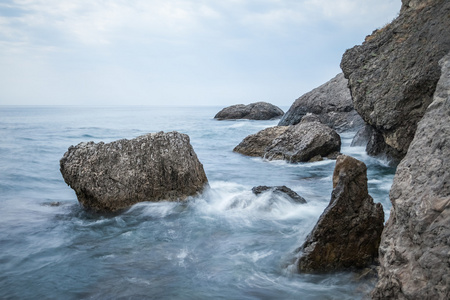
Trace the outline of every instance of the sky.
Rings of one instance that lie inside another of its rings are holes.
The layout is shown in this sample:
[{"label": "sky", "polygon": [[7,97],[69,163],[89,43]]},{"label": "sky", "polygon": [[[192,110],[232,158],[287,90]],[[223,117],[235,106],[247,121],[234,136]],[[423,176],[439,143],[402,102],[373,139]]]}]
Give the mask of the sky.
[{"label": "sky", "polygon": [[362,43],[366,35],[392,21],[400,10],[401,0],[96,0],[0,0],[0,105],[215,105],[220,106],[265,101],[281,106],[290,106],[296,98],[331,79],[341,71],[339,65],[345,50]]}]

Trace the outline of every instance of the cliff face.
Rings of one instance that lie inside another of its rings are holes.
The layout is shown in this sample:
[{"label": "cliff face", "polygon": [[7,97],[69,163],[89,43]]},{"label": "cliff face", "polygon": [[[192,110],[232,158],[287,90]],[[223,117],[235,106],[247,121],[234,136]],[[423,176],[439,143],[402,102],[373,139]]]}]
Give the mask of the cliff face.
[{"label": "cliff face", "polygon": [[440,75],[439,60],[450,51],[450,0],[403,0],[401,12],[398,18],[384,28],[374,31],[363,44],[346,51],[342,58],[341,67],[345,76],[349,81],[354,107],[367,124],[373,127],[375,134],[373,139],[377,143],[370,143],[367,150],[369,154],[376,155],[384,154],[393,159],[398,161],[404,157],[413,138],[419,121],[423,116],[427,107],[431,102]]},{"label": "cliff face", "polygon": [[379,281],[372,295],[374,299],[450,299],[450,140],[450,53],[441,60],[442,72],[432,103],[428,108],[423,119],[419,122],[416,133],[406,156],[398,166],[390,194],[392,205],[390,217],[383,232],[380,247],[380,260]]}]

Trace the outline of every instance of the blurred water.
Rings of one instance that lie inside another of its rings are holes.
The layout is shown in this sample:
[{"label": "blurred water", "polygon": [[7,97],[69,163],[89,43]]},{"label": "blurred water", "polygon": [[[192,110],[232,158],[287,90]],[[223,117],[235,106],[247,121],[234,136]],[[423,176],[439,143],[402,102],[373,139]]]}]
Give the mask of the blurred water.
[{"label": "blurred water", "polygon": [[[370,289],[368,285],[355,280],[355,274],[347,273],[323,276],[292,273],[287,266],[292,262],[294,250],[300,246],[330,200],[332,185],[331,178],[335,162],[331,160],[313,163],[290,164],[278,161],[270,162],[233,153],[232,149],[246,136],[267,127],[276,125],[277,121],[217,121],[212,118],[220,107],[0,107],[0,269],[0,299],[121,299],[359,299]],[[83,141],[108,142],[123,138],[132,138],[146,133],[173,130],[188,134],[210,182],[210,188],[202,195],[184,203],[140,203],[120,214],[97,214],[80,209],[74,192],[65,184],[59,171],[59,160],[69,146]],[[342,152],[364,161],[368,167],[369,191],[375,201],[383,204],[387,216],[390,208],[388,195],[394,170],[381,161],[367,156],[362,147],[349,147],[353,133],[342,134],[343,143]],[[286,185],[308,200],[304,205],[295,204],[282,197],[271,198],[266,194],[255,196],[250,189],[257,185]]]}]

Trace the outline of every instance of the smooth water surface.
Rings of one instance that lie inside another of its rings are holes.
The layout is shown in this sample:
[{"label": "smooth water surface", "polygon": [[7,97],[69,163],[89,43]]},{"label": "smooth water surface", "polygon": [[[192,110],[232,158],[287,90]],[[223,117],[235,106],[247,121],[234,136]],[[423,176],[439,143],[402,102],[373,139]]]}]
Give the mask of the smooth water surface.
[{"label": "smooth water surface", "polygon": [[[0,107],[0,299],[287,299],[359,299],[371,289],[370,284],[356,280],[356,274],[344,273],[324,276],[296,274],[292,265],[295,249],[300,246],[330,200],[334,160],[312,163],[289,164],[281,161],[270,162],[233,153],[232,149],[245,137],[267,127],[276,125],[278,121],[217,121],[212,118],[222,107]],[[104,142],[133,137],[152,132],[174,130],[188,134],[209,179],[210,189],[185,203],[140,203],[119,214],[97,214],[83,210],[79,205],[74,192],[65,183],[59,171],[59,160],[69,146],[88,141]],[[367,156],[362,147],[348,147],[354,132],[341,135],[343,142],[342,152],[364,161],[368,167],[369,191],[375,201],[383,204],[387,217],[390,207],[388,196],[394,170],[382,162]],[[286,185],[308,200],[308,204],[295,204],[284,198],[263,194],[255,197],[250,189],[257,185]]]}]

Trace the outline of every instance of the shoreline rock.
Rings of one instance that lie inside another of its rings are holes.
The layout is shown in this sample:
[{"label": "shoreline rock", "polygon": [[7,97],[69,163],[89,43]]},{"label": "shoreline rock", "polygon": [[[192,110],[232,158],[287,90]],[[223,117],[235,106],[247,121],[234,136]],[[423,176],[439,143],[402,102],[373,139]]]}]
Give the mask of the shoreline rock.
[{"label": "shoreline rock", "polygon": [[284,114],[283,110],[276,106],[272,104],[265,102],[257,102],[246,105],[239,104],[227,107],[223,109],[215,115],[214,119],[223,120],[235,120],[239,119],[262,120],[269,120],[281,118]]},{"label": "shoreline rock", "polygon": [[353,108],[353,104],[349,88],[347,87],[348,81],[341,72],[329,81],[298,98],[291,106],[279,122],[278,126],[296,125],[308,114],[315,114],[321,122],[338,131],[356,130],[364,125],[364,121]]},{"label": "shoreline rock", "polygon": [[173,201],[184,200],[188,197],[200,193],[208,182],[202,165],[198,159],[187,135],[176,132],[159,132],[142,136],[129,140],[124,139],[108,143],[81,143],[76,146],[71,146],[60,161],[60,171],[65,181],[76,193],[79,202],[84,208],[102,211],[114,211],[128,207],[136,203],[146,201]]},{"label": "shoreline rock", "polygon": [[384,221],[384,212],[381,204],[373,202],[372,198],[368,193],[367,184],[366,165],[357,159],[341,154],[337,159],[333,177],[333,190],[329,204],[320,217],[316,225],[299,250],[301,254],[296,263],[299,272],[306,273],[323,273],[364,268],[374,263],[378,255],[378,248]]},{"label": "shoreline rock", "polygon": [[288,126],[278,126],[265,129],[255,134],[248,136],[238,145],[232,150],[244,155],[261,157],[270,160],[285,160],[292,163],[303,162],[307,162],[313,159],[316,161],[323,157],[335,157],[336,153],[340,151],[341,143],[340,137],[334,130],[323,124],[316,121],[310,122],[302,122],[296,125]]},{"label": "shoreline rock", "polygon": [[417,125],[431,101],[440,75],[440,68],[437,62],[450,51],[450,36],[449,32],[450,24],[450,2],[446,0],[429,0],[425,1],[409,0],[404,0],[400,15],[391,23],[380,29],[376,30],[368,37],[362,45],[356,46],[346,51],[342,57],[341,66],[350,88],[354,107],[367,124],[371,126],[375,132],[374,137],[367,147],[368,153],[373,156],[386,156],[394,161],[398,162],[405,156],[416,131]]},{"label": "shoreline rock", "polygon": [[372,294],[372,299],[450,299],[450,267],[449,263],[450,245],[450,141],[450,53],[440,61],[442,73],[432,102],[418,126],[413,140],[405,157],[398,166],[390,193],[392,205],[390,217],[383,232],[380,247],[380,258],[379,281]]}]

